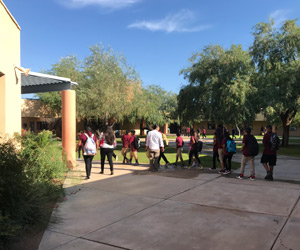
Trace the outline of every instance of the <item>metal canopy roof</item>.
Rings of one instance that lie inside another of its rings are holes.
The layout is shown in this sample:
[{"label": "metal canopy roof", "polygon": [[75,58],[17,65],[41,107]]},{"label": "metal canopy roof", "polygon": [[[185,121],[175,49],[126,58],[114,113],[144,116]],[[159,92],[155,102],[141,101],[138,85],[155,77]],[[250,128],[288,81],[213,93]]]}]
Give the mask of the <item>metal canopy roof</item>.
[{"label": "metal canopy roof", "polygon": [[27,75],[26,77],[24,73],[21,73],[21,93],[24,94],[34,93],[49,92],[55,91],[70,90],[72,85],[79,85],[75,82],[73,82],[68,78],[60,77],[52,75],[45,74],[33,72],[29,72],[28,77]]}]

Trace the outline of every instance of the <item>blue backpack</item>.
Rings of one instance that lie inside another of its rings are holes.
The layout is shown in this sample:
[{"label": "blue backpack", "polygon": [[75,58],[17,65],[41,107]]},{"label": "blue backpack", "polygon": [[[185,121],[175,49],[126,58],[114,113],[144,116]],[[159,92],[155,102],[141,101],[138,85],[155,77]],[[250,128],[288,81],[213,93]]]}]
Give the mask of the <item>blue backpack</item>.
[{"label": "blue backpack", "polygon": [[232,154],[236,153],[236,144],[234,140],[227,140],[226,147],[226,151],[229,153],[234,153]]}]

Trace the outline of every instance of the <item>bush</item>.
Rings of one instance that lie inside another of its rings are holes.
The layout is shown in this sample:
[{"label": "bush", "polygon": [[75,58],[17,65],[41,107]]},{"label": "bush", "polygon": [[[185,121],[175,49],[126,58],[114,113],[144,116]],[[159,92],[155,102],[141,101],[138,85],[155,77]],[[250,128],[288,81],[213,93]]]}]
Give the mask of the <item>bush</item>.
[{"label": "bush", "polygon": [[52,210],[51,204],[53,204],[62,193],[62,180],[66,170],[65,163],[61,160],[62,156],[61,150],[53,138],[51,132],[45,131],[37,135],[29,133],[22,137],[17,137],[13,140],[8,141],[0,144],[0,249],[9,249],[12,238],[20,235],[23,231],[36,226],[43,226],[47,224],[49,216]]}]

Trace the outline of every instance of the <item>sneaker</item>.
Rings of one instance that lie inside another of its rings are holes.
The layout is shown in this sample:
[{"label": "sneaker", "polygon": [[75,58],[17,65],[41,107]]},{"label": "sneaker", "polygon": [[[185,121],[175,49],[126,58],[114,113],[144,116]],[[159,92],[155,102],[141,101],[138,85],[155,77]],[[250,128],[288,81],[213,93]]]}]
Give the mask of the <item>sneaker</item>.
[{"label": "sneaker", "polygon": [[216,168],[209,168],[209,170],[216,170]]},{"label": "sneaker", "polygon": [[237,175],[236,178],[239,179],[243,179],[244,176],[241,174],[239,175]]},{"label": "sneaker", "polygon": [[199,169],[202,170],[203,170],[203,166],[201,165],[199,165]]},{"label": "sneaker", "polygon": [[217,173],[222,174],[226,173],[225,172],[225,170],[221,170]]},{"label": "sneaker", "polygon": [[191,167],[193,168],[196,167],[196,163],[194,161]]},{"label": "sneaker", "polygon": [[227,170],[225,170],[224,175],[232,174],[231,173],[231,171]]},{"label": "sneaker", "polygon": [[252,176],[247,177],[251,180],[255,180],[255,176],[252,175]]}]

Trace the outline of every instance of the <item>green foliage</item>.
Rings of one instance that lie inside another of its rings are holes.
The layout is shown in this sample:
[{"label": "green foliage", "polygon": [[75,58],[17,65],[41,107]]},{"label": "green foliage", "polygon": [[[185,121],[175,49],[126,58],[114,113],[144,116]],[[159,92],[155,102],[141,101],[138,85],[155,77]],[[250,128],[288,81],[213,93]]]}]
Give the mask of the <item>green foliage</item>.
[{"label": "green foliage", "polygon": [[171,92],[167,92],[157,85],[150,85],[145,88],[143,88],[140,92],[136,94],[133,101],[134,105],[134,109],[129,116],[130,121],[134,121],[137,119],[144,119],[145,122],[150,125],[155,124],[164,125],[162,124],[173,122],[177,120],[177,95]]},{"label": "green foliage", "polygon": [[183,87],[180,92],[178,98],[179,102],[178,109],[181,115],[181,119],[189,122],[204,119],[230,125],[234,125],[244,123],[249,123],[254,120],[258,107],[255,102],[256,89],[250,83],[250,77],[254,69],[250,56],[247,52],[243,50],[241,46],[232,45],[230,49],[224,50],[220,45],[208,46],[204,48],[202,52],[194,54],[190,59],[192,66],[180,72],[189,80],[190,85]]},{"label": "green foliage", "polygon": [[99,119],[105,121],[111,118],[115,119],[117,121],[121,121],[132,112],[133,105],[134,105],[132,101],[134,97],[135,91],[141,88],[140,80],[138,75],[132,67],[128,66],[125,57],[115,52],[109,47],[105,47],[101,45],[96,45],[90,48],[92,54],[86,58],[84,64],[84,79],[77,88],[77,100],[78,106],[77,113],[78,117],[88,119]]},{"label": "green foliage", "polygon": [[287,147],[289,138],[289,127],[297,113],[300,107],[300,63],[299,59],[300,45],[300,27],[294,22],[297,20],[289,20],[284,23],[280,29],[276,29],[273,22],[267,23],[259,23],[256,25],[253,33],[254,37],[254,42],[250,50],[253,60],[257,67],[257,72],[254,76],[255,80],[254,83],[261,94],[259,102],[269,120],[276,122],[280,119],[284,129],[283,138],[283,145]]},{"label": "green foliage", "polygon": [[19,235],[23,230],[37,226],[47,225],[51,202],[55,202],[62,192],[62,188],[61,183],[56,181],[62,178],[66,170],[65,164],[61,159],[61,151],[51,137],[51,133],[45,131],[37,135],[29,133],[24,136],[0,144],[0,239],[0,249],[8,249],[12,239]]},{"label": "green foliage", "polygon": [[[60,76],[64,77],[69,78],[74,82],[83,82],[82,65],[81,60],[80,62],[74,54],[73,56],[69,56],[65,58],[61,58],[59,62],[53,65],[52,64],[52,69],[48,71],[45,71],[44,73],[52,75]],[[40,93],[36,95],[42,100],[44,104],[48,105],[54,111],[56,115],[61,116],[61,109],[62,105],[61,94],[60,92],[49,92],[45,93]]]}]

